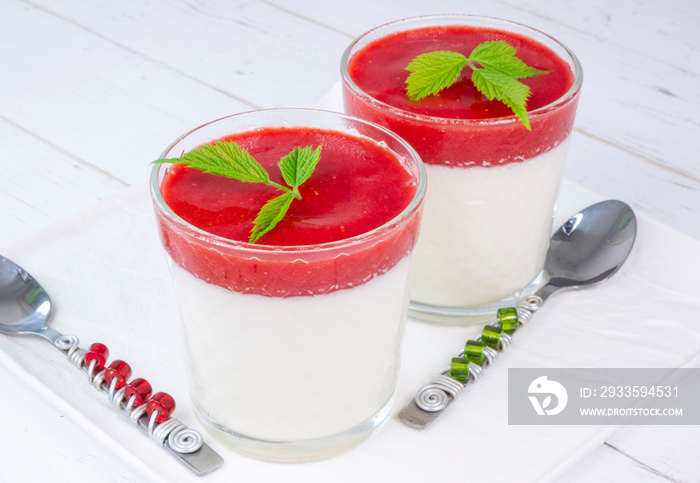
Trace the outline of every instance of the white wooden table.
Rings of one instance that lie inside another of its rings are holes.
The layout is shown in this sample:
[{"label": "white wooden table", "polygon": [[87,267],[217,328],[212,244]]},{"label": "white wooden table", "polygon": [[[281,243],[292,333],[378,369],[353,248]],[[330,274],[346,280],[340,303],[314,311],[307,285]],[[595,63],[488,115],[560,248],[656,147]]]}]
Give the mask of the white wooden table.
[{"label": "white wooden table", "polygon": [[[1,0],[0,5],[0,147],[0,247],[15,242],[147,179],[151,162],[176,137],[197,125],[235,112],[259,108],[306,106],[321,97],[339,80],[339,57],[352,39],[371,27],[399,18],[430,13],[472,13],[507,18],[539,28],[564,42],[578,55],[584,68],[584,84],[566,178],[607,197],[622,199],[646,215],[700,241],[700,88],[700,4],[693,0],[548,1],[510,0],[477,3],[454,0],[352,0],[119,0]],[[565,481],[700,481],[700,460],[697,450],[698,427],[670,426],[625,427],[577,464],[567,475]],[[43,449],[59,443],[56,434],[33,433],[32,446]],[[0,472],[0,481],[21,481]],[[1,395],[0,416],[9,403]],[[31,395],[31,386],[16,391]]]}]

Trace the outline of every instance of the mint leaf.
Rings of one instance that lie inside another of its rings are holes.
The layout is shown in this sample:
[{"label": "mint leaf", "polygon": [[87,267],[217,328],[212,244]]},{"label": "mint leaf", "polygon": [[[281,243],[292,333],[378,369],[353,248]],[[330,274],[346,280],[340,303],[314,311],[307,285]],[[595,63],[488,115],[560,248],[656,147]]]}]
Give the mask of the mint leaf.
[{"label": "mint leaf", "polygon": [[463,54],[447,51],[437,51],[419,55],[405,68],[411,73],[407,80],[407,94],[410,99],[415,101],[437,93],[450,86],[456,81],[467,62],[467,58]]},{"label": "mint leaf", "polygon": [[523,79],[548,72],[539,70],[529,66],[520,59],[515,57],[516,49],[505,41],[489,41],[478,45],[472,52],[469,57],[469,62],[477,62],[487,70],[494,70],[516,79]]},{"label": "mint leaf", "polygon": [[476,46],[472,51],[469,57],[470,61],[476,61],[482,63],[491,63],[505,57],[511,57],[515,55],[517,49],[504,41],[486,41]]},{"label": "mint leaf", "polygon": [[484,69],[477,69],[472,74],[472,80],[477,89],[490,100],[495,99],[504,103],[521,119],[527,129],[530,130],[530,124],[527,116],[526,103],[530,93],[529,87],[519,82],[514,78],[497,71],[492,71]]},{"label": "mint leaf", "polygon": [[268,173],[249,153],[234,142],[217,142],[213,145],[207,144],[186,153],[180,158],[154,160],[154,163],[171,163],[182,164],[212,174],[236,179],[246,182],[261,182],[266,183],[270,181]]},{"label": "mint leaf", "polygon": [[186,153],[180,158],[157,159],[154,164],[172,163],[180,164],[212,174],[235,179],[245,182],[258,182],[278,188],[286,193],[266,201],[253,222],[253,228],[250,233],[249,242],[254,243],[271,230],[282,220],[295,198],[301,200],[298,188],[311,177],[320,159],[322,144],[314,150],[310,145],[303,148],[294,147],[289,154],[280,159],[278,166],[285,181],[292,189],[270,180],[269,175],[253,156],[234,142],[217,142],[212,145],[207,144]]},{"label": "mint leaf", "polygon": [[294,199],[294,193],[288,192],[266,202],[258,214],[254,221],[254,226],[250,234],[249,242],[254,243],[264,235],[275,227],[280,220],[284,217],[291,204]]},{"label": "mint leaf", "polygon": [[411,72],[407,79],[407,96],[412,100],[419,100],[430,95],[436,95],[442,90],[452,85],[459,77],[463,68],[468,65],[472,70],[472,81],[475,87],[490,100],[499,100],[508,106],[520,119],[528,130],[531,130],[527,112],[526,104],[530,94],[530,88],[518,80],[547,73],[529,66],[515,56],[517,50],[505,41],[487,41],[476,46],[468,57],[456,52],[438,51],[418,55],[405,69]]},{"label": "mint leaf", "polygon": [[294,189],[298,199],[302,199],[298,194],[298,187],[309,179],[320,159],[321,145],[316,150],[312,150],[311,146],[307,146],[303,148],[296,147],[287,155],[282,158],[278,164],[286,183]]}]

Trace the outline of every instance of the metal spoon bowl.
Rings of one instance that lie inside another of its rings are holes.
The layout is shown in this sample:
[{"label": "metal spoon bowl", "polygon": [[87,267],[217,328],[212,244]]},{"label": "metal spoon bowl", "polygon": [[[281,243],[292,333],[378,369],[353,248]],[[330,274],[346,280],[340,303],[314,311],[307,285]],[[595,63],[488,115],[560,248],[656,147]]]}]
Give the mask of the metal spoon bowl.
[{"label": "metal spoon bowl", "polygon": [[636,237],[637,227],[636,217],[629,205],[617,200],[608,200],[590,206],[574,215],[553,234],[545,263],[545,271],[549,280],[536,294],[544,301],[555,292],[591,286],[607,280],[619,270],[631,251]]},{"label": "metal spoon bowl", "polygon": [[62,335],[58,332],[47,327],[47,323],[51,315],[52,304],[49,296],[43,288],[30,274],[10,260],[0,255],[0,333],[9,334],[20,334],[41,336],[53,343]]}]

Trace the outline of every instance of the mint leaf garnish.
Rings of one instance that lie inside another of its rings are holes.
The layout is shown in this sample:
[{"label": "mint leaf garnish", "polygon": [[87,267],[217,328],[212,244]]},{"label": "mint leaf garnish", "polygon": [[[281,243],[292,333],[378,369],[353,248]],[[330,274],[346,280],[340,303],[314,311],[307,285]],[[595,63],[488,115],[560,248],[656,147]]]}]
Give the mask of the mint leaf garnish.
[{"label": "mint leaf garnish", "polygon": [[295,197],[293,192],[288,192],[266,202],[258,214],[254,221],[254,226],[250,234],[249,242],[254,243],[260,238],[275,227],[277,224],[285,215]]},{"label": "mint leaf garnish", "polygon": [[298,188],[310,178],[320,160],[321,144],[315,150],[310,146],[293,148],[291,152],[280,160],[278,164],[284,180],[290,187],[271,181],[268,173],[253,156],[234,142],[217,142],[213,144],[203,145],[196,149],[188,152],[179,158],[158,159],[152,163],[158,164],[167,163],[180,164],[212,174],[235,179],[245,182],[258,182],[281,189],[285,193],[267,201],[263,206],[253,222],[254,226],[250,233],[249,242],[254,243],[271,230],[283,219],[294,199],[302,200]]},{"label": "mint leaf garnish", "polygon": [[316,150],[312,150],[311,145],[303,148],[296,147],[287,155],[282,158],[278,164],[283,176],[285,182],[293,188],[297,198],[301,199],[297,188],[309,178],[315,169],[316,165],[320,159],[321,146],[317,146]]},{"label": "mint leaf garnish", "polygon": [[468,61],[467,57],[459,53],[447,51],[438,51],[419,55],[405,68],[411,72],[407,80],[407,94],[411,100],[419,100],[428,96],[437,94],[442,90],[454,84]]},{"label": "mint leaf garnish", "polygon": [[526,103],[531,93],[530,88],[518,80],[547,73],[529,66],[515,56],[517,50],[505,41],[487,41],[476,46],[468,57],[460,53],[445,51],[437,51],[418,55],[405,69],[412,73],[408,76],[406,91],[409,99],[416,101],[431,95],[436,95],[442,90],[454,84],[466,65],[472,69],[472,81],[477,89],[490,100],[498,100],[509,106],[529,131],[530,125],[527,115]]},{"label": "mint leaf garnish", "polygon": [[477,69],[472,74],[472,81],[479,91],[483,93],[489,100],[499,100],[508,106],[521,120],[529,131],[530,129],[529,120],[527,116],[526,103],[530,93],[529,87],[521,83],[516,79],[508,76],[497,71],[491,71],[484,69]]},{"label": "mint leaf garnish", "polygon": [[185,164],[189,167],[197,169],[207,173],[236,179],[247,182],[269,182],[269,176],[263,167],[245,150],[235,143],[223,142],[217,142],[213,145],[207,144],[187,153],[177,160],[167,159],[154,161],[154,163],[174,163]]},{"label": "mint leaf garnish", "polygon": [[487,69],[498,71],[505,75],[518,79],[526,78],[541,74],[547,73],[547,71],[539,70],[527,65],[520,59],[515,57],[516,49],[505,41],[490,41],[477,45],[470,55],[469,62],[477,62]]}]

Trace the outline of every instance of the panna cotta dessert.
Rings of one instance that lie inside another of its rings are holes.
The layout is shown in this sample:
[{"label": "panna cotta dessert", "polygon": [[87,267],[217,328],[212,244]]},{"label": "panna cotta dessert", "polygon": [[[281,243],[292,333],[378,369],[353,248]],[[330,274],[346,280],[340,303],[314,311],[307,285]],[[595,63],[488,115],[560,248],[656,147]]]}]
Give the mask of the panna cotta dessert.
[{"label": "panna cotta dessert", "polygon": [[[381,26],[362,35],[348,47],[341,63],[345,112],[387,127],[413,145],[426,165],[428,184],[421,232],[415,255],[411,288],[412,314],[428,320],[457,321],[492,310],[499,303],[511,304],[534,291],[542,272],[550,237],[555,206],[565,166],[582,78],[581,68],[575,56],[556,40],[534,29],[504,20],[462,15],[443,15],[402,20]],[[474,69],[465,66],[450,86],[416,101],[407,95],[408,65],[421,54],[444,51],[460,53],[467,57],[481,44],[503,40],[515,49],[515,56],[540,73],[519,81],[531,89],[527,104],[528,128],[509,106],[497,99],[489,100],[475,85],[471,74],[482,65],[473,61]]]},{"label": "panna cotta dessert", "polygon": [[279,161],[295,149],[309,147],[320,152],[314,171],[298,188],[298,194],[277,224],[253,243],[249,241],[256,217],[265,203],[282,192],[274,186],[215,175],[183,164],[160,164],[154,169],[151,187],[161,239],[168,254],[184,330],[190,395],[197,415],[208,430],[247,455],[278,461],[302,461],[326,457],[355,445],[373,433],[389,414],[397,381],[408,300],[411,253],[417,239],[426,176],[421,162],[410,146],[385,129],[340,114],[314,110],[282,109],[245,113],[221,119],[190,132],[167,149],[161,158],[176,158],[207,145],[234,143],[258,162],[276,185],[286,185]]}]

